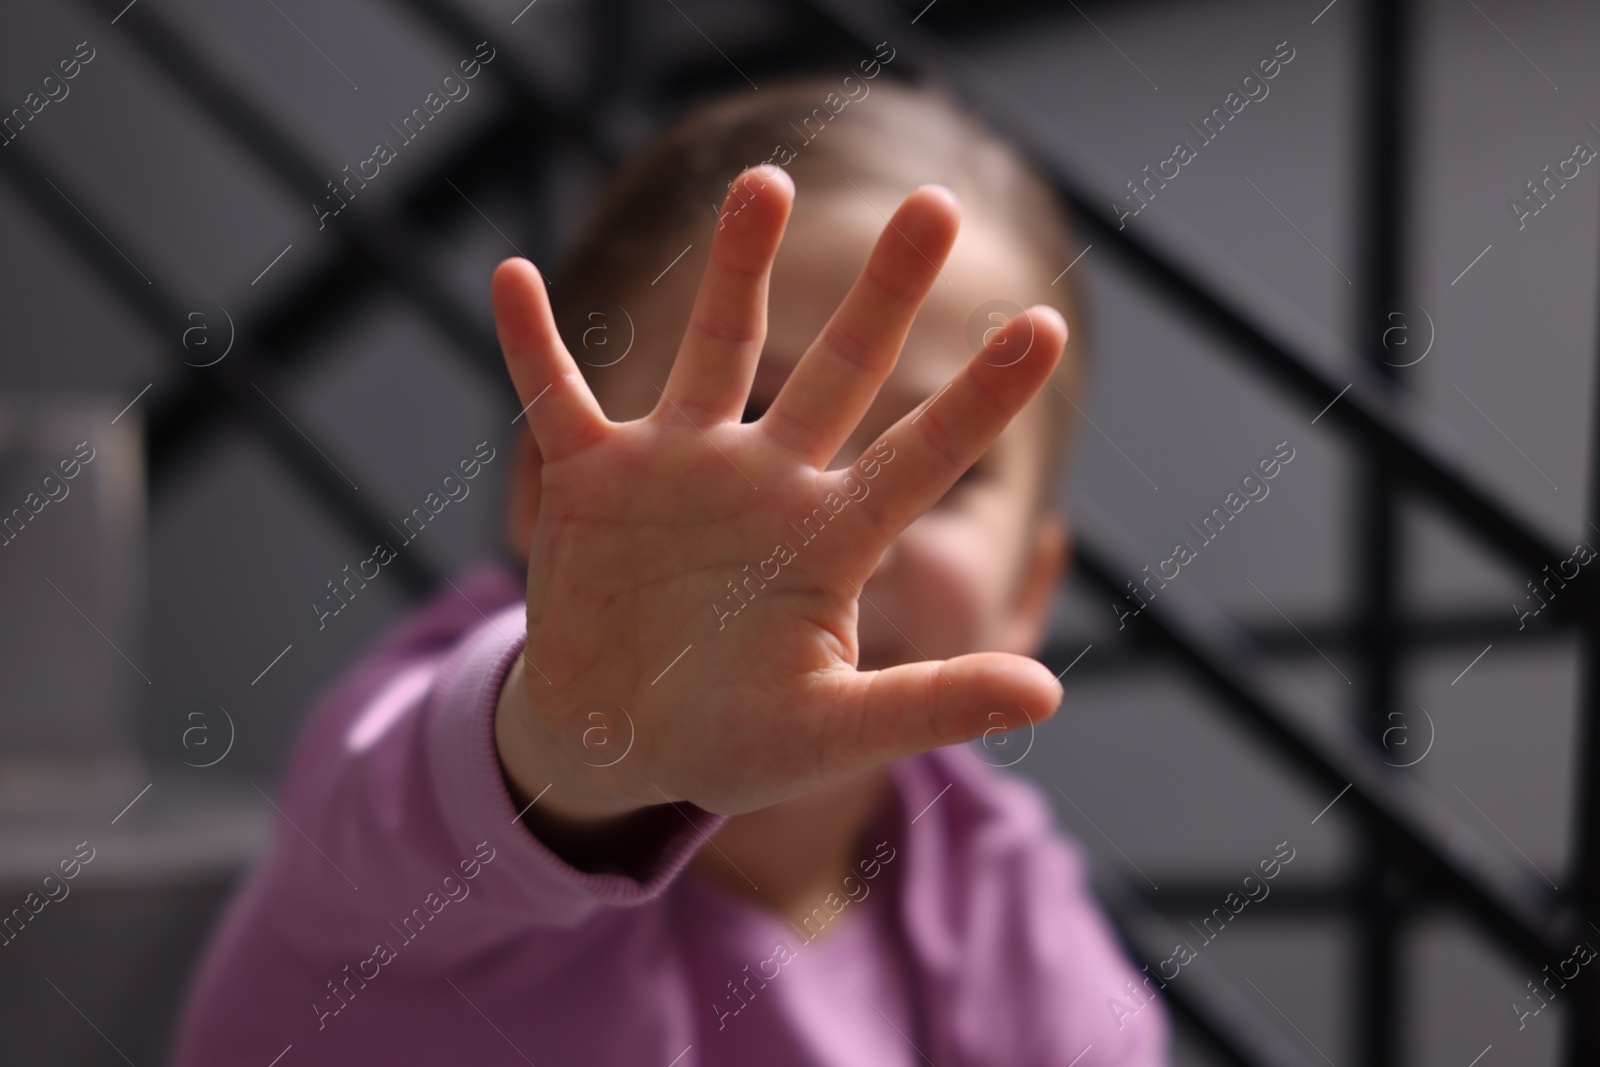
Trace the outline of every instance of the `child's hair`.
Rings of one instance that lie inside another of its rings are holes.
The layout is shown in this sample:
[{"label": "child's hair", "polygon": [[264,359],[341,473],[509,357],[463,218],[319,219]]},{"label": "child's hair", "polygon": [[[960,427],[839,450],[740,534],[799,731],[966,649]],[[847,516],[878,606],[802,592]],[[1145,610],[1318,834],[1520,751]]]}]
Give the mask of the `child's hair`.
[{"label": "child's hair", "polygon": [[[1070,275],[1051,283],[1076,254],[1066,211],[1047,182],[1022,156],[936,88],[854,77],[803,77],[697,103],[621,168],[569,248],[552,280],[552,300],[558,324],[570,350],[578,355],[591,309],[621,306],[662,267],[662,253],[711,229],[728,186],[740,170],[766,161],[784,166],[794,179],[800,201],[825,193],[856,198],[876,192],[900,198],[926,182],[942,183],[958,194],[966,221],[983,218],[1013,234],[1039,284],[1029,293],[1003,294],[1021,304],[1044,303],[1057,307],[1070,325],[1068,346],[1051,382],[1036,399],[1045,405],[1047,450],[1039,508],[1051,506],[1074,425],[1086,353],[1078,296]],[[610,372],[579,358],[580,368],[593,387]]]}]

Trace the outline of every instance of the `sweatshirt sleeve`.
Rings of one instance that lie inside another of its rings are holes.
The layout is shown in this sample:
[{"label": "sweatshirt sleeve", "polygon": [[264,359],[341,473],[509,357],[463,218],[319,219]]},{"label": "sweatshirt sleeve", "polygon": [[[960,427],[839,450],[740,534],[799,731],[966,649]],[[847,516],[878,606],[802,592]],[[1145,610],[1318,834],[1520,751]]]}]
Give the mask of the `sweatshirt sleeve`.
[{"label": "sweatshirt sleeve", "polygon": [[331,707],[307,733],[284,787],[280,808],[285,818],[263,877],[260,905],[284,919],[273,925],[299,952],[336,958],[341,950],[369,950],[374,936],[419,908],[435,914],[455,903],[471,915],[452,922],[456,935],[406,955],[434,954],[436,965],[504,943],[507,935],[567,930],[608,909],[635,906],[660,896],[704,841],[727,819],[686,802],[661,806],[654,839],[641,841],[635,876],[578,871],[549,849],[521,822],[502,775],[492,727],[500,686],[526,641],[524,612],[518,604],[488,617],[438,653],[391,661],[370,696]]}]

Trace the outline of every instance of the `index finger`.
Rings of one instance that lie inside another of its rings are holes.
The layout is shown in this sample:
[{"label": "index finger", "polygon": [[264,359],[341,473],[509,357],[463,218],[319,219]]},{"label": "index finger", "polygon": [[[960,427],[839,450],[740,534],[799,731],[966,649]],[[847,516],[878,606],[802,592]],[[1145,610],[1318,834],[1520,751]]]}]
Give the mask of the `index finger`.
[{"label": "index finger", "polygon": [[532,263],[517,256],[503,261],[493,273],[492,292],[497,332],[507,366],[522,405],[520,417],[526,417],[545,461],[553,461],[591,444],[609,423],[556,330],[544,281]]}]

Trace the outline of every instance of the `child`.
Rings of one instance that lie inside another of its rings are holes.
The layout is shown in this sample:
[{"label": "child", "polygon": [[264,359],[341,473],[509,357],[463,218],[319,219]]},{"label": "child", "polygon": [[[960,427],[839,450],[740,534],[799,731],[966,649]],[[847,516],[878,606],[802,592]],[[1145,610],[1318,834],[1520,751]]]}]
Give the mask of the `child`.
[{"label": "child", "polygon": [[1064,292],[1048,283],[1074,251],[1049,190],[1012,152],[931,91],[892,86],[864,61],[861,77],[775,85],[696,108],[620,174],[551,289],[527,260],[506,260],[492,279],[497,330],[524,412],[507,527],[526,577],[493,566],[441,594],[351,672],[311,719],[287,773],[274,849],[234,903],[191,990],[178,1064],[444,1063],[569,1065],[1154,1065],[1166,1062],[1167,1023],[1151,977],[1126,961],[1040,791],[963,742],[1049,718],[1063,689],[1025,653],[1038,646],[1066,556],[1067,530],[1050,503],[1081,362],[1059,312],[1039,304],[1008,320],[985,305]]}]

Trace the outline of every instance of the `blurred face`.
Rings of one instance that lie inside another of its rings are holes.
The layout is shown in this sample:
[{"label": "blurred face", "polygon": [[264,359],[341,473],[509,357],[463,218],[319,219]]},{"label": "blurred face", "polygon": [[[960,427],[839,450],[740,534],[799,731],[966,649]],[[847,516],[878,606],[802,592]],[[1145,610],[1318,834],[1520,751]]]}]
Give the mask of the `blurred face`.
[{"label": "blurred face", "polygon": [[[1065,561],[1066,528],[1054,514],[1038,515],[1046,448],[1045,406],[1036,398],[938,504],[906,528],[885,553],[864,589],[859,614],[860,670],[981,651],[1035,652],[1040,644],[1050,599]],[[802,193],[776,259],[770,289],[768,332],[745,417],[749,422],[765,410],[853,283],[896,200],[879,192],[873,205],[851,191],[808,204]],[[974,354],[968,343],[969,321],[979,306],[996,299],[1023,300],[1038,287],[1002,231],[979,216],[965,220],[952,253],[917,317],[898,362],[858,429],[829,467],[847,467],[900,417],[939,391]],[[697,290],[708,241],[704,237],[658,281],[624,302],[636,330],[633,348],[596,381],[595,394],[607,416],[617,422],[646,416],[657,403]],[[514,498],[513,542],[522,557],[528,552],[537,503]],[[578,350],[574,357],[604,364],[615,356]],[[877,477],[895,477],[892,461]],[[538,483],[519,474],[518,487]],[[525,462],[538,462],[530,446]]]}]

